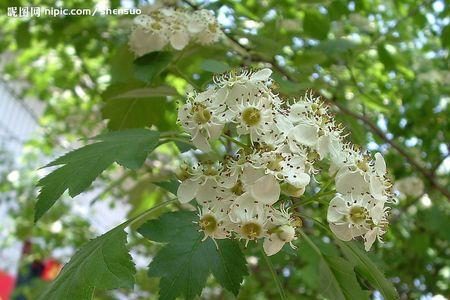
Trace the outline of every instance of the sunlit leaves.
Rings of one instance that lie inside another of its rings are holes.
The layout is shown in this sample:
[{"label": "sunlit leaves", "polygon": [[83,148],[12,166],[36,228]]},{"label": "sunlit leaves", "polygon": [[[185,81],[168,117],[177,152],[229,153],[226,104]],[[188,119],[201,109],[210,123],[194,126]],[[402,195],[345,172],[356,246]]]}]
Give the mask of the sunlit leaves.
[{"label": "sunlit leaves", "polygon": [[131,129],[131,130],[108,133],[92,138],[95,142],[70,152],[62,156],[44,167],[60,166],[55,170],[40,180],[37,185],[41,187],[35,209],[35,220],[37,220],[46,212],[67,189],[69,190],[69,195],[73,197],[79,194],[89,187],[95,178],[114,162],[131,169],[137,169],[143,164],[147,156],[157,145],[159,136],[158,132],[141,129]]},{"label": "sunlit leaves", "polygon": [[315,39],[322,40],[326,39],[330,28],[330,22],[328,18],[320,12],[313,10],[307,10],[303,22],[303,27],[305,34]]}]

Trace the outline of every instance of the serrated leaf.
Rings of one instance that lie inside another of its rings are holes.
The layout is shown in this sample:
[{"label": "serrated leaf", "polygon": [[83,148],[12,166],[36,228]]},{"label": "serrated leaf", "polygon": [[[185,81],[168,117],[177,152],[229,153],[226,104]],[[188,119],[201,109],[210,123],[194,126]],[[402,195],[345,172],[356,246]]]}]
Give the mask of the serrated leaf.
[{"label": "serrated leaf", "polygon": [[37,221],[56,201],[68,188],[70,197],[78,195],[91,185],[95,178],[114,162],[131,169],[137,169],[143,164],[147,156],[157,145],[160,133],[144,129],[132,129],[124,131],[113,132],[97,136],[93,138],[96,142],[70,152],[66,154],[45,166],[46,167],[63,165],[40,180],[37,185],[41,187],[35,209],[35,221]]},{"label": "serrated leaf", "polygon": [[351,242],[345,242],[338,241],[339,246],[343,252],[344,256],[355,265],[357,269],[374,287],[380,291],[387,300],[399,299],[399,296],[392,283],[387,280],[383,274],[377,267],[362,250],[357,247],[355,243]]},{"label": "serrated leaf", "polygon": [[199,227],[194,223],[198,218],[195,213],[181,211],[162,215],[159,219],[148,221],[139,228],[138,232],[153,241],[168,243],[158,253],[149,266],[149,276],[156,277],[161,277],[160,286],[160,299],[170,300],[182,295],[187,299],[191,299],[200,294],[206,283],[206,279],[211,272],[224,287],[236,294],[238,293],[243,276],[247,274],[246,261],[238,245],[233,240],[217,240],[217,247],[211,239],[202,240],[204,235],[198,231]]},{"label": "serrated leaf", "polygon": [[122,225],[91,241],[81,248],[64,267],[58,276],[43,294],[37,299],[44,300],[77,299],[77,300],[90,299],[95,289],[107,290],[117,288],[133,288],[134,280],[135,268],[130,256],[126,247],[127,235]]},{"label": "serrated leaf", "polygon": [[367,291],[363,291],[358,282],[353,268],[351,264],[343,258],[336,256],[329,256],[323,255],[320,261],[319,267],[319,271],[321,279],[321,293],[331,299],[342,300],[365,299],[369,299],[369,294]]},{"label": "serrated leaf", "polygon": [[326,39],[330,28],[330,22],[326,16],[315,10],[310,10],[305,13],[305,16],[303,22],[303,29],[306,34],[311,37],[315,39],[322,40]]},{"label": "serrated leaf", "polygon": [[175,90],[167,86],[163,86],[152,88],[147,88],[135,87],[135,84],[117,84],[111,86],[103,93],[103,97],[106,103],[102,109],[103,118],[108,119],[108,128],[112,130],[121,130],[131,128],[147,127],[155,124],[161,130],[169,130],[174,126],[177,116],[173,113],[175,109],[175,103],[169,100],[164,96],[170,96],[177,95]]},{"label": "serrated leaf", "polygon": [[212,255],[208,256],[209,260],[209,265],[212,273],[219,283],[236,296],[239,292],[240,287],[243,277],[247,272],[246,261],[237,243],[229,239],[219,240],[217,241],[218,247],[214,246],[210,238],[207,242],[211,244],[214,248],[212,252],[216,251],[216,255]]},{"label": "serrated leaf", "polygon": [[150,53],[138,58],[134,62],[134,69],[135,77],[140,80],[146,83],[152,82],[153,78],[164,70],[172,60],[173,54],[167,51],[161,51],[159,52],[154,52]]},{"label": "serrated leaf", "polygon": [[310,253],[311,262],[316,264],[318,267],[320,280],[319,285],[321,293],[329,299],[338,300],[369,299],[369,292],[362,289],[358,282],[354,269],[354,265],[350,262],[338,256],[332,255],[327,255],[323,254],[323,250],[318,247],[306,234],[301,231],[300,232],[308,246],[302,250],[309,249]]},{"label": "serrated leaf", "polygon": [[210,59],[205,59],[207,60],[203,60],[200,66],[201,69],[214,73],[222,73],[226,71],[230,68],[228,64],[224,62],[219,61]]}]

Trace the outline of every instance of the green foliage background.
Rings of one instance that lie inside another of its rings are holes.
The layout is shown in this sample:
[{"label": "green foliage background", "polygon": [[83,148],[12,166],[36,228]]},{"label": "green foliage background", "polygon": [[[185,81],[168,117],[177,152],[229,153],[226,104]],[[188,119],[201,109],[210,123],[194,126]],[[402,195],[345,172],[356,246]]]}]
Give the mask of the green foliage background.
[{"label": "green foliage background", "polygon": [[[197,4],[216,12],[228,36],[223,42],[206,47],[191,45],[181,52],[159,52],[134,60],[126,45],[132,18],[128,16],[81,16],[14,19],[5,15],[8,6],[28,6],[26,1],[1,1],[0,32],[0,52],[13,52],[14,58],[6,67],[5,80],[23,79],[31,84],[20,98],[35,97],[47,103],[46,111],[39,121],[43,129],[27,146],[19,183],[10,183],[2,177],[0,201],[17,201],[22,209],[14,213],[18,226],[13,234],[19,238],[40,237],[47,242],[34,249],[34,258],[47,257],[52,249],[65,246],[79,247],[91,237],[88,220],[72,217],[67,213],[70,202],[57,203],[35,226],[33,220],[37,161],[49,161],[82,138],[92,137],[101,133],[132,128],[151,127],[162,131],[176,130],[176,101],[181,101],[188,84],[200,89],[210,82],[213,74],[244,65],[254,67],[272,66],[281,96],[298,98],[307,88],[323,95],[336,111],[337,117],[348,129],[354,142],[367,149],[383,151],[392,174],[397,179],[412,175],[420,177],[425,185],[425,192],[431,200],[432,206],[422,205],[420,198],[406,197],[392,210],[391,227],[383,244],[378,244],[369,255],[393,282],[402,299],[417,299],[438,294],[449,296],[450,266],[450,175],[443,165],[450,152],[450,4],[442,1],[389,0],[329,1],[264,0],[228,1],[197,2]],[[132,204],[131,217],[173,196],[151,183],[167,180],[171,177],[159,164],[176,157],[184,145],[169,143],[151,155],[142,168],[125,172],[119,179],[112,176],[119,167],[113,166],[94,183],[105,190],[96,200],[101,201],[107,197]],[[326,296],[321,289],[319,271],[321,259],[308,244],[300,239],[298,251],[283,251],[272,259],[289,299],[321,299]],[[247,276],[238,299],[276,299],[277,291],[265,264],[250,264],[251,276]],[[326,255],[338,255],[339,245],[326,233],[306,218],[304,230]],[[138,270],[136,290],[153,299],[158,291],[157,279],[147,277],[146,270]],[[202,297],[206,299],[233,299],[232,294],[220,288],[212,276]],[[161,246],[147,241],[132,232],[131,246],[139,245],[143,254],[152,257]],[[324,222],[325,209],[320,203],[304,208],[304,212]],[[63,3],[66,8],[94,7],[94,2],[70,0]],[[50,233],[50,225],[61,217],[64,233]],[[99,299],[116,299],[115,293],[97,291],[94,296]],[[54,1],[33,1],[33,6],[54,6]],[[37,283],[25,293],[36,294],[32,291],[43,287]],[[130,178],[135,182],[131,189],[123,182]],[[119,1],[110,0],[111,7],[120,7]],[[134,294],[129,290],[119,290],[126,295]],[[262,257],[250,251],[246,256]],[[359,282],[363,286],[371,286],[369,282]]]}]

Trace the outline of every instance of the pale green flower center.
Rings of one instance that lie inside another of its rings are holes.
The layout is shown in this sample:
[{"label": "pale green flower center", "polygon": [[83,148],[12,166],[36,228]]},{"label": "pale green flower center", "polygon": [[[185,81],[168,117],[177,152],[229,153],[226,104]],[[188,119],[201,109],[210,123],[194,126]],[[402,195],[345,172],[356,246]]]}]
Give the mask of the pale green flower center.
[{"label": "pale green flower center", "polygon": [[242,113],[242,118],[245,124],[249,126],[253,126],[259,124],[259,123],[261,120],[261,111],[254,107],[248,107],[250,108],[246,108]]},{"label": "pale green flower center", "polygon": [[243,234],[250,240],[252,240],[257,239],[260,235],[262,231],[262,229],[260,225],[256,223],[250,222],[243,225],[242,230]]},{"label": "pale green flower center", "polygon": [[364,208],[359,206],[355,206],[350,209],[349,217],[352,222],[356,224],[358,224],[362,223],[366,220],[367,216],[367,210]]},{"label": "pale green flower center", "polygon": [[218,226],[217,220],[211,215],[206,215],[202,217],[199,222],[199,225],[203,231],[209,234],[214,233]]},{"label": "pale green flower center", "polygon": [[196,122],[200,124],[204,124],[208,122],[211,119],[212,115],[210,111],[203,105],[198,105],[194,108],[195,112],[194,117]]}]

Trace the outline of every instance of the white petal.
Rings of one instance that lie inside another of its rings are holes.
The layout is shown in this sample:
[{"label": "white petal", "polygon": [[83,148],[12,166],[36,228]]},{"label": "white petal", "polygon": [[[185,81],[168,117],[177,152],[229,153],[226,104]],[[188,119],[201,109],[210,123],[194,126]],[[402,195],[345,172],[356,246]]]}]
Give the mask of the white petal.
[{"label": "white petal", "polygon": [[307,186],[309,184],[310,180],[310,175],[306,173],[298,173],[294,175],[297,177],[292,176],[295,174],[290,175],[291,176],[286,177],[286,181],[297,188],[303,188]]},{"label": "white petal", "polygon": [[331,222],[335,222],[342,221],[344,215],[341,213],[345,213],[348,209],[346,206],[345,201],[340,195],[336,196],[330,201],[327,214],[327,221],[331,223]]},{"label": "white petal", "polygon": [[329,225],[332,232],[341,240],[346,241],[350,241],[353,237],[350,229],[347,223],[343,224],[338,224],[330,223]]},{"label": "white petal", "polygon": [[304,124],[298,124],[293,130],[294,136],[297,142],[307,146],[312,146],[316,145],[318,138],[318,131],[316,126]]},{"label": "white petal", "polygon": [[327,154],[329,153],[330,149],[330,137],[327,135],[323,135],[325,136],[321,136],[318,140],[317,149],[318,154],[320,155],[320,159],[324,159]]},{"label": "white petal", "polygon": [[229,88],[227,87],[222,87],[217,91],[213,100],[214,105],[219,106],[217,105],[224,104],[225,104],[229,93]]},{"label": "white petal", "polygon": [[374,228],[366,233],[364,237],[365,239],[364,245],[366,251],[369,251],[376,239],[378,231],[378,228]]},{"label": "white petal", "polygon": [[194,139],[192,139],[192,141],[195,147],[196,147],[202,151],[204,152],[208,152],[211,151],[211,147],[208,141],[208,139],[199,133],[198,133]]},{"label": "white petal", "polygon": [[378,225],[383,217],[384,215],[384,203],[380,201],[370,210],[370,214],[373,221],[375,225]]},{"label": "white petal", "polygon": [[170,37],[170,42],[173,48],[177,50],[181,50],[188,44],[189,40],[189,35],[185,32],[181,31],[177,31],[172,35]]},{"label": "white petal", "polygon": [[216,200],[217,192],[216,193],[217,187],[217,183],[213,180],[209,179],[203,184],[199,186],[196,195],[196,199],[199,204],[205,204]]},{"label": "white petal", "polygon": [[259,179],[252,185],[250,190],[253,197],[259,202],[266,204],[271,205],[278,201],[280,194],[281,189],[278,180],[272,175],[266,175]]},{"label": "white petal", "polygon": [[262,206],[255,203],[255,199],[248,193],[244,193],[236,199],[234,203],[231,206],[231,210],[229,216],[231,221],[235,223],[239,223],[244,222],[251,219],[259,212],[258,208]]},{"label": "white petal", "polygon": [[180,184],[178,188],[177,193],[178,200],[182,203],[186,203],[190,201],[195,198],[195,196],[198,190],[199,185],[198,182],[190,180],[186,180]]},{"label": "white petal", "polygon": [[210,129],[209,127],[210,139],[214,140],[218,138],[221,134],[224,127],[224,125],[223,124],[220,124],[216,125],[211,125]]},{"label": "white petal", "polygon": [[215,89],[214,88],[210,88],[205,91],[198,94],[195,98],[195,102],[203,102],[209,98],[213,99],[212,98],[214,93],[215,93]]},{"label": "white petal", "polygon": [[373,175],[370,179],[370,186],[369,186],[371,194],[373,195],[375,199],[380,200],[382,201],[386,199],[387,197],[383,195],[384,187],[382,182],[378,177],[374,176]]},{"label": "white petal", "polygon": [[245,186],[246,185],[250,185],[263,176],[264,176],[265,173],[264,169],[260,168],[254,168],[253,166],[247,165],[246,165],[243,170],[243,172],[241,176],[241,179]]},{"label": "white petal", "polygon": [[285,242],[280,239],[275,233],[270,234],[270,238],[265,238],[263,244],[264,252],[269,256],[273,255],[279,252],[283,247],[285,243]]},{"label": "white petal", "polygon": [[231,175],[225,174],[222,175],[219,182],[221,186],[227,188],[231,188],[237,183],[238,177],[238,172],[233,172],[235,173]]},{"label": "white petal", "polygon": [[268,68],[265,68],[258,71],[251,76],[250,80],[254,82],[261,81],[265,81],[269,79],[272,73],[272,70]]},{"label": "white petal", "polygon": [[385,161],[383,157],[380,153],[376,153],[375,156],[375,170],[379,176],[383,176],[386,172],[386,165]]},{"label": "white petal", "polygon": [[354,172],[344,171],[336,176],[336,190],[340,193],[345,194],[349,193],[360,194],[364,192],[368,191],[368,185],[364,178],[362,174],[358,172]]}]

